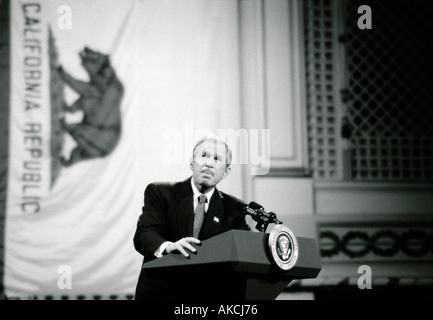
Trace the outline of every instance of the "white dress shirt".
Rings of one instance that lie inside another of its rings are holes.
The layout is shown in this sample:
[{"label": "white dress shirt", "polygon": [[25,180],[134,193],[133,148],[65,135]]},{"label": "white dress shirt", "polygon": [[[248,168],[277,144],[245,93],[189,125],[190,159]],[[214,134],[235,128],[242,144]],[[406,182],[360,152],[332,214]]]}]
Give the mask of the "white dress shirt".
[{"label": "white dress shirt", "polygon": [[[193,192],[193,203],[194,213],[198,203],[198,197],[202,194],[197,188],[194,183],[192,177],[191,180],[191,184]],[[161,244],[161,245],[154,254],[157,258],[158,258],[162,257],[165,250],[167,246],[174,242],[168,241],[165,242]],[[208,211],[209,203],[215,189],[214,186],[210,191],[204,194],[207,198],[207,200],[205,204],[205,213]]]},{"label": "white dress shirt", "polygon": [[[197,188],[193,182],[192,178],[191,177],[191,182],[192,188],[194,195],[193,197],[194,201],[194,213],[198,203],[198,197],[202,194]],[[215,189],[216,188],[212,188],[210,191],[204,194],[207,198],[207,202],[205,204],[205,212],[207,212],[208,211],[209,203]]]}]

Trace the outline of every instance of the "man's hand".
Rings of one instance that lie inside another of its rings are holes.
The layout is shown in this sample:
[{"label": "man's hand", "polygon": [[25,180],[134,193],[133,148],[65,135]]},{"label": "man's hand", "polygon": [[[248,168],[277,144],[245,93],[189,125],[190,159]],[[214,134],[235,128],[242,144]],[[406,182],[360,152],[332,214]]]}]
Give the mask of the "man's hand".
[{"label": "man's hand", "polygon": [[187,258],[189,258],[189,254],[188,253],[185,249],[190,250],[188,251],[195,253],[197,250],[190,244],[201,244],[201,241],[196,238],[191,237],[187,237],[181,239],[174,243],[169,244],[166,248],[165,251],[168,253],[175,252],[179,252]]}]

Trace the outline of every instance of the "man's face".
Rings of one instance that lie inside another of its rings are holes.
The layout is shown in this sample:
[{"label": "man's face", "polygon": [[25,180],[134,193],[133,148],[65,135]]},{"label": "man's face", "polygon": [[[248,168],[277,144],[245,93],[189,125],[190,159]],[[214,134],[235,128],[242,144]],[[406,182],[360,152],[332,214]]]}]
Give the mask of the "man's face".
[{"label": "man's face", "polygon": [[191,161],[191,168],[193,172],[193,179],[196,185],[202,186],[206,188],[210,188],[215,186],[230,172],[230,167],[227,167],[227,153],[225,145],[222,143],[209,140],[204,142],[197,147]]}]

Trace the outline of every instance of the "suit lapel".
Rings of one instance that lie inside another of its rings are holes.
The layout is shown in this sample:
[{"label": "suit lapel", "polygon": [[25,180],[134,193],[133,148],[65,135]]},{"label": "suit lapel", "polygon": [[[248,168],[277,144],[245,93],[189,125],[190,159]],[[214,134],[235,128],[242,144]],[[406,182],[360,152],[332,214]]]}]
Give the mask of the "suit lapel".
[{"label": "suit lapel", "polygon": [[176,206],[176,212],[178,224],[178,232],[181,237],[189,236],[193,236],[193,222],[194,218],[193,201],[193,192],[190,183],[190,177],[188,179],[182,182],[176,194],[176,197],[178,202]]},{"label": "suit lapel", "polygon": [[[176,212],[178,224],[178,232],[180,237],[193,236],[194,209],[193,202],[193,194],[190,178],[182,182],[176,194],[176,198],[178,202],[176,206]],[[209,203],[208,210],[205,215],[205,219],[200,235],[199,239],[206,239],[211,237],[217,235],[222,225],[224,217],[224,211],[223,196],[216,187]]]},{"label": "suit lapel", "polygon": [[223,222],[224,214],[223,195],[215,188],[214,192],[211,198],[208,209],[205,216],[205,220],[200,234],[200,239],[206,239],[211,237],[217,235],[220,228]]}]

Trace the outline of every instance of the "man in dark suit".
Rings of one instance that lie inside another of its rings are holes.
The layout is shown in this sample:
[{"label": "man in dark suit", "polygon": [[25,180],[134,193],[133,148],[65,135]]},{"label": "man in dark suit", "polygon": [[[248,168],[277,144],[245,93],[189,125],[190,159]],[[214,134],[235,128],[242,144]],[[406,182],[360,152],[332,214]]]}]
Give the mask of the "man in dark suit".
[{"label": "man in dark suit", "polygon": [[[225,142],[214,137],[205,137],[198,142],[194,148],[190,164],[193,175],[184,181],[175,183],[150,183],[145,190],[143,211],[138,220],[136,232],[134,236],[134,243],[136,250],[144,256],[144,263],[160,257],[168,253],[178,252],[188,258],[191,253],[197,253],[196,245],[200,245],[201,241],[232,229],[250,230],[243,214],[235,209],[236,198],[218,190],[215,186],[229,174],[232,155],[228,146]],[[188,285],[185,279],[150,279],[142,269],[137,285],[135,298],[138,300],[143,299],[175,299],[181,297],[185,299],[187,292],[194,294],[193,290],[188,291]],[[204,214],[203,218],[199,220],[200,212]]]}]

